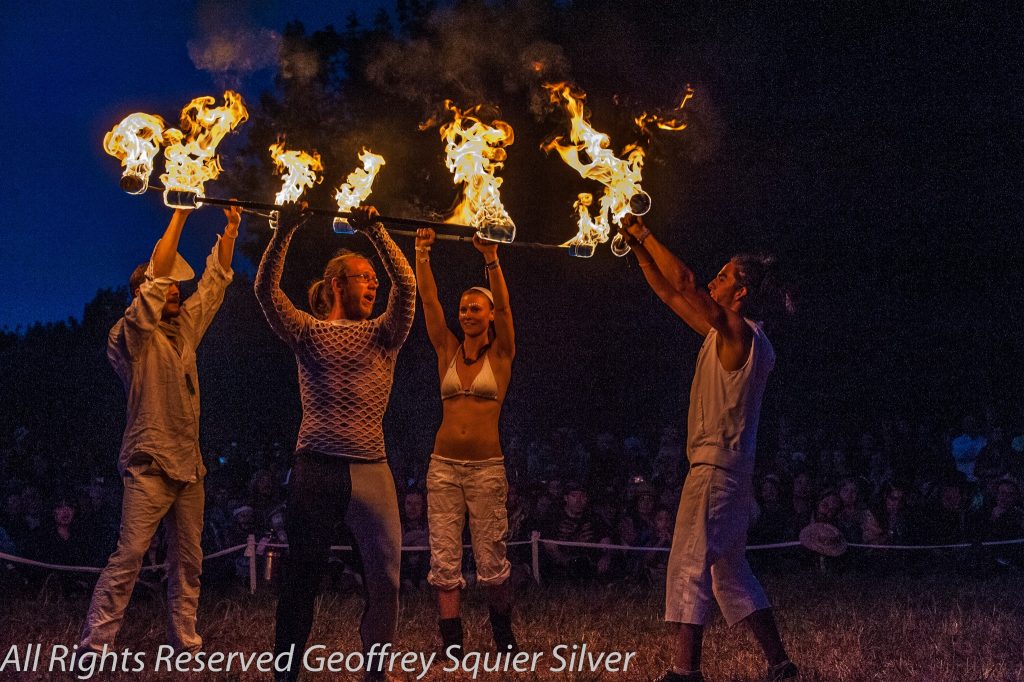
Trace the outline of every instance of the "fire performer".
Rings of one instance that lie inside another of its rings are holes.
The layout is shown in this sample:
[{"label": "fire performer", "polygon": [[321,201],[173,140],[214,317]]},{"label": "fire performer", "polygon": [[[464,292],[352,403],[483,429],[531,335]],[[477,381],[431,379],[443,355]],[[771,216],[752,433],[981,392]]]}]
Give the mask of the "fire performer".
[{"label": "fire performer", "polygon": [[440,632],[445,652],[457,645],[456,656],[460,655],[463,644],[463,630],[460,615],[460,591],[466,584],[461,572],[463,531],[467,510],[479,584],[486,587],[493,637],[499,654],[517,649],[511,621],[510,563],[506,557],[508,528],[506,505],[508,487],[498,429],[501,408],[508,387],[515,350],[514,330],[507,287],[497,255],[497,244],[474,237],[473,244],[482,255],[490,289],[473,286],[461,295],[458,318],[464,336],[461,343],[446,323],[430,261],[430,250],[437,234],[430,228],[418,229],[416,243],[416,272],[428,335],[437,354],[443,414],[431,457],[426,480],[431,557],[428,581],[437,590]]},{"label": "fire performer", "polygon": [[199,447],[200,398],[196,362],[197,347],[221,305],[226,288],[233,278],[231,263],[241,217],[240,208],[224,209],[228,224],[209,255],[195,293],[182,302],[178,282],[194,278],[194,272],[176,251],[189,211],[176,209],[149,262],[139,265],[129,279],[132,302],[108,335],[107,356],[127,392],[127,423],[117,464],[124,484],[121,525],[117,547],[97,581],[81,635],[80,648],[84,651],[99,651],[113,645],[141,568],[142,560],[162,519],[166,522],[168,542],[168,639],[178,651],[197,651],[203,642],[195,630],[203,554],[200,544],[204,511],[203,479],[206,473]]},{"label": "fire performer", "polygon": [[798,671],[786,654],[766,595],[744,557],[749,514],[753,498],[752,478],[758,420],[765,386],[775,360],[774,349],[757,321],[789,307],[789,299],[777,284],[770,257],[735,255],[704,289],[697,285],[693,272],[654,238],[641,219],[630,216],[624,222],[625,236],[651,288],[670,309],[704,339],[697,361],[689,402],[687,456],[691,466],[681,496],[667,571],[665,620],[680,624],[671,668],[658,679],[662,682],[701,682],[700,661],[703,629],[713,596],[729,625],[745,621],[763,649],[768,665],[768,680],[796,678]]},{"label": "fire performer", "polygon": [[[311,629],[316,595],[327,564],[329,547],[343,523],[349,526],[362,560],[366,603],[360,627],[363,650],[393,642],[397,621],[401,548],[401,531],[395,484],[385,453],[382,420],[389,400],[397,355],[411,328],[415,306],[415,281],[411,267],[379,221],[374,207],[355,208],[349,225],[369,237],[392,283],[385,313],[371,320],[378,287],[377,275],[368,257],[346,250],[328,261],[322,276],[307,292],[312,315],[298,310],[279,287],[286,253],[297,228],[310,216],[307,211],[281,210],[280,226],[268,244],[255,280],[256,296],[272,329],[295,352],[303,412],[288,488],[286,519],[290,551],[277,609],[275,651],[285,652],[293,645],[302,652]],[[292,669],[280,677],[296,679],[302,656],[295,654]],[[367,679],[384,679],[381,671],[367,671]]]}]

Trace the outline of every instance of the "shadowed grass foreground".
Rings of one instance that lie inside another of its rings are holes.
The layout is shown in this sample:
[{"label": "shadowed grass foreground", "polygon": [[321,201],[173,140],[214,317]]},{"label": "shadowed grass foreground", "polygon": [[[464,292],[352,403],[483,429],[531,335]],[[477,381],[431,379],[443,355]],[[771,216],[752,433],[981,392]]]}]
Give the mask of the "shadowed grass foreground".
[{"label": "shadowed grass foreground", "polygon": [[[802,667],[803,679],[836,682],[915,680],[939,681],[1024,680],[1024,575],[1018,571],[982,576],[949,573],[921,575],[826,575],[803,569],[786,574],[766,575],[764,582],[776,607],[781,629],[792,658]],[[530,588],[519,594],[516,609],[517,631],[523,650],[543,652],[535,672],[515,674],[480,673],[477,679],[560,680],[567,682],[649,680],[668,665],[671,627],[662,621],[662,597],[657,594],[635,594],[621,588],[594,587],[589,589]],[[62,598],[51,588],[7,597],[0,613],[0,655],[7,654],[12,644],[43,643],[39,673],[0,672],[1,679],[72,679],[70,675],[45,673],[52,645],[73,645],[87,607],[87,595]],[[210,588],[204,591],[199,620],[207,652],[259,652],[272,650],[275,599],[270,592],[254,595]],[[260,673],[158,673],[153,670],[157,647],[164,643],[164,611],[162,598],[141,587],[133,599],[117,645],[146,653],[145,673],[96,673],[95,680],[271,679]],[[755,643],[743,627],[729,628],[718,618],[708,627],[703,669],[709,682],[760,680],[765,667]],[[350,594],[327,593],[321,600],[310,644],[325,644],[327,653],[359,651],[357,628],[362,599]],[[438,647],[435,608],[430,594],[403,595],[396,650],[433,653]],[[586,644],[590,652],[636,652],[626,672],[550,672],[560,662],[551,652],[557,645]],[[469,590],[464,610],[467,647],[486,651],[491,645],[486,609],[478,590]],[[471,673],[443,672],[452,663],[439,654],[424,680],[472,679]],[[361,679],[350,673],[306,675],[304,679]],[[416,679],[415,673],[395,679]]]}]

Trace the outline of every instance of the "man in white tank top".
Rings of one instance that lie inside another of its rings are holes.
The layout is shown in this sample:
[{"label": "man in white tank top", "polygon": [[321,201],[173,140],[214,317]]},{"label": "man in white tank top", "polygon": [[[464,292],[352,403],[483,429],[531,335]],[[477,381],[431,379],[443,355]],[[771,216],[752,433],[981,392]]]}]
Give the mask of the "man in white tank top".
[{"label": "man in white tank top", "polygon": [[753,493],[752,478],[759,413],[767,378],[775,363],[774,349],[758,324],[747,317],[761,317],[777,291],[769,274],[771,259],[740,255],[731,259],[705,288],[698,286],[693,272],[653,237],[639,218],[628,217],[624,234],[651,288],[672,311],[705,339],[697,359],[688,412],[687,456],[691,467],[683,488],[666,576],[666,620],[680,624],[671,668],[658,678],[659,682],[704,682],[699,668],[703,630],[712,600],[716,601],[728,624],[745,621],[761,645],[768,663],[767,680],[793,679],[799,674],[784,650],[767,597],[751,571],[744,552]]}]

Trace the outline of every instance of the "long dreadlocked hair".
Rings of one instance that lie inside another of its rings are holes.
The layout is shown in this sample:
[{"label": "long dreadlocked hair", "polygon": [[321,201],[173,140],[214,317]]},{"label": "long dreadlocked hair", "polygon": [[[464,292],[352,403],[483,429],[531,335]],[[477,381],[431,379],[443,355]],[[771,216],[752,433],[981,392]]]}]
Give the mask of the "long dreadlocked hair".
[{"label": "long dreadlocked hair", "polygon": [[779,275],[775,256],[762,254],[739,254],[732,257],[731,261],[736,269],[736,278],[739,285],[748,288],[745,300],[745,316],[761,321],[771,321],[795,313],[795,307],[792,294]]}]

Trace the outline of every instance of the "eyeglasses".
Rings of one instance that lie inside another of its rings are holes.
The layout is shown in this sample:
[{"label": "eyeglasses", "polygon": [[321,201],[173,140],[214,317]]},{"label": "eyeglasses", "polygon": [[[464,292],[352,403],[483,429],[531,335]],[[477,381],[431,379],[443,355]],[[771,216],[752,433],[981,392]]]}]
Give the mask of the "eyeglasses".
[{"label": "eyeglasses", "polygon": [[378,284],[379,282],[376,275],[368,273],[361,273],[355,274],[346,275],[347,278],[351,278],[359,280],[365,284],[371,283]]}]

